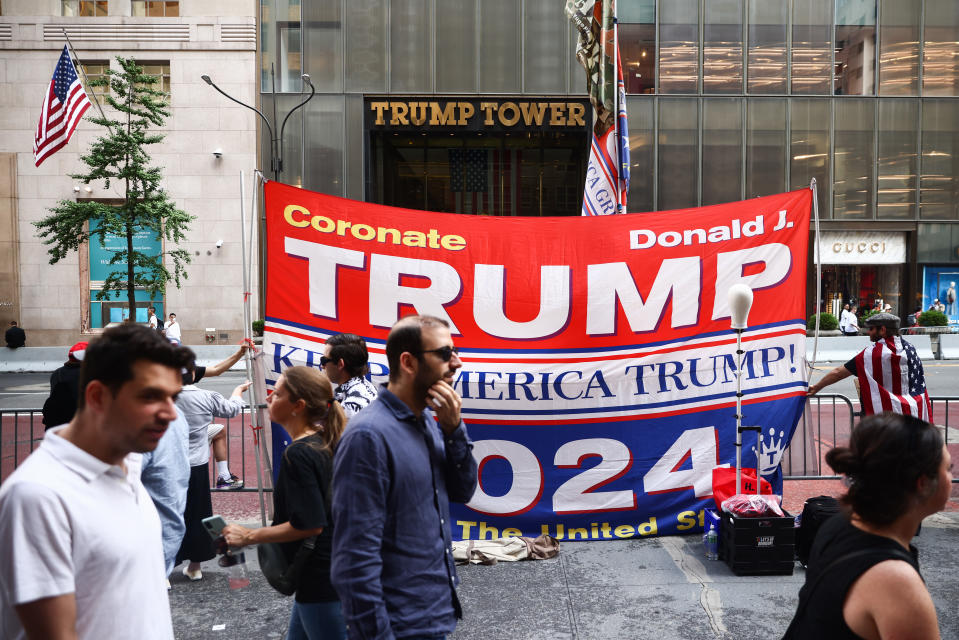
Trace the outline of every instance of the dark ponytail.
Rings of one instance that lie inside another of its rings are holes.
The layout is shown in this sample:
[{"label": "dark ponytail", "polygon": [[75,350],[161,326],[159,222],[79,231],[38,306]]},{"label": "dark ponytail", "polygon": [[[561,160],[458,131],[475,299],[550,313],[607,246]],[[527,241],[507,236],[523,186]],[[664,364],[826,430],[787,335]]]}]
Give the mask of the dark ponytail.
[{"label": "dark ponytail", "polygon": [[894,521],[906,512],[916,494],[918,480],[922,475],[936,481],[942,458],[943,439],[937,427],[916,418],[888,412],[866,417],[852,430],[848,447],[835,447],[826,454],[826,461],[833,470],[848,477],[848,490],[840,501],[863,520],[871,524],[884,525]]}]

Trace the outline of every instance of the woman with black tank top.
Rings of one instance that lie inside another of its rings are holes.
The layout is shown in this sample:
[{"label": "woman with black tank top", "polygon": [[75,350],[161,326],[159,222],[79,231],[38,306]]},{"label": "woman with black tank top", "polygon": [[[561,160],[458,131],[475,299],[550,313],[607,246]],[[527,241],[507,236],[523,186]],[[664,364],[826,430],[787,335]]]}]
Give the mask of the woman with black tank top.
[{"label": "woman with black tank top", "polygon": [[916,549],[909,544],[924,517],[942,510],[951,492],[951,459],[938,428],[915,418],[890,412],[866,417],[853,429],[848,447],[833,448],[826,456],[827,463],[838,473],[847,476],[848,492],[840,499],[845,510],[824,523],[817,534],[811,550],[805,585],[800,591],[798,609],[784,639],[858,639],[873,640],[893,638],[940,639],[935,608],[919,571]]},{"label": "woman with black tank top", "polygon": [[345,413],[334,397],[331,383],[325,374],[303,365],[284,370],[267,401],[271,420],[282,425],[291,436],[292,442],[284,453],[274,493],[274,521],[271,527],[249,529],[232,523],[223,529],[223,534],[230,547],[241,547],[264,542],[280,542],[288,561],[292,562],[305,538],[316,536],[315,546],[304,566],[297,585],[286,638],[290,640],[346,640],[346,630],[339,599],[330,581],[330,560],[332,535],[331,494],[333,455],[346,423]]}]

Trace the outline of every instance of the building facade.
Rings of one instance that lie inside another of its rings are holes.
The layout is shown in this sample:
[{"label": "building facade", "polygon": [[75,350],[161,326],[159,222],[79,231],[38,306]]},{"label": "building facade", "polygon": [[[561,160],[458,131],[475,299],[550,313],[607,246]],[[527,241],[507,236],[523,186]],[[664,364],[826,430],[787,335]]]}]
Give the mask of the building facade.
[{"label": "building facade", "polygon": [[[150,148],[154,164],[162,168],[165,188],[178,207],[197,217],[181,246],[190,253],[189,277],[179,290],[171,281],[163,295],[152,300],[160,315],[176,312],[187,344],[239,342],[243,328],[243,289],[240,242],[240,170],[244,170],[251,185],[257,145],[255,114],[225,99],[200,79],[206,73],[229,94],[249,104],[255,104],[257,0],[1,0],[0,5],[0,323],[16,320],[26,329],[28,346],[69,344],[129,315],[126,298],[98,301],[97,292],[111,269],[108,264],[116,238],[91,243],[52,266],[32,223],[44,218],[58,200],[91,199],[109,203],[123,197],[122,187],[94,182],[87,186],[69,176],[86,170],[79,158],[102,129],[84,119],[69,144],[35,168],[32,146],[42,103],[67,34],[80,67],[90,79],[117,65],[116,56],[135,58],[169,96],[170,115],[160,132],[166,136],[163,142]],[[136,241],[139,250],[169,249],[145,234]],[[143,322],[150,299],[140,290],[135,317]],[[95,104],[86,116],[98,113]]]},{"label": "building facade", "polygon": [[[632,212],[670,210],[745,199],[817,184],[823,268],[821,302],[834,311],[849,301],[872,307],[877,298],[903,316],[941,297],[953,322],[959,322],[953,282],[959,281],[959,4],[953,0],[619,0],[620,46],[626,80],[632,170],[628,209]],[[261,0],[259,84],[263,106],[282,117],[302,100],[300,74],[309,73],[319,95],[289,119],[281,180],[321,192],[407,208],[498,215],[579,215],[590,123],[583,70],[575,60],[575,38],[559,0]],[[816,296],[814,269],[810,268],[808,307],[811,314]]]}]

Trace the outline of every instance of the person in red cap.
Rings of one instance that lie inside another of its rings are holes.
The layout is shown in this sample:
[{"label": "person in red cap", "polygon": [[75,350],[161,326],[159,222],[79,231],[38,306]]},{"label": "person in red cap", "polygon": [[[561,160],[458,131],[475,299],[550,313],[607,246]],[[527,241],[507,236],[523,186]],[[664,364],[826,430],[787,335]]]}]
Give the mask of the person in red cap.
[{"label": "person in red cap", "polygon": [[81,364],[88,344],[85,340],[74,344],[68,352],[68,360],[51,375],[50,382],[51,394],[42,407],[43,423],[46,430],[70,422],[76,412],[79,398],[79,378]]}]

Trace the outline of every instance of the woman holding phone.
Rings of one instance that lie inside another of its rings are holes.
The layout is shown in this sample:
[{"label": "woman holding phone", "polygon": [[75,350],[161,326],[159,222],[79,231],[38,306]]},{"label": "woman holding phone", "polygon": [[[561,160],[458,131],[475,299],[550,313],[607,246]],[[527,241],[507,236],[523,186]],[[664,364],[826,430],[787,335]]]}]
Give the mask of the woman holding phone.
[{"label": "woman holding phone", "polygon": [[271,420],[282,425],[293,440],[284,453],[274,493],[274,516],[273,526],[251,530],[235,524],[226,526],[222,533],[231,548],[269,542],[281,543],[288,561],[292,562],[304,539],[317,535],[315,547],[303,569],[296,589],[287,638],[291,640],[315,640],[319,638],[346,638],[345,625],[337,595],[330,582],[330,559],[332,535],[331,502],[331,483],[334,452],[346,423],[342,408],[334,398],[332,385],[326,375],[313,368],[298,366],[286,370],[278,379],[274,391],[267,400]]}]

